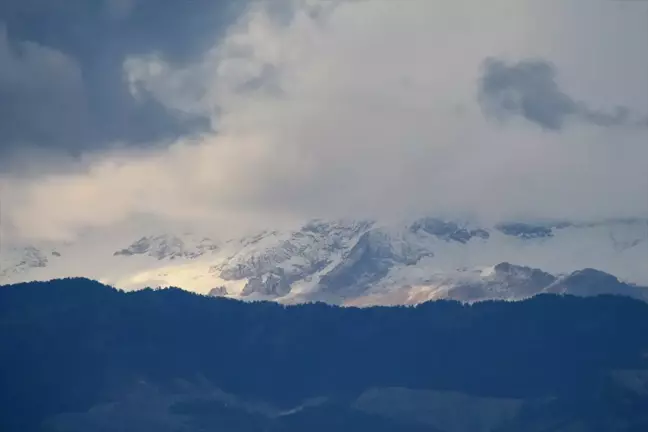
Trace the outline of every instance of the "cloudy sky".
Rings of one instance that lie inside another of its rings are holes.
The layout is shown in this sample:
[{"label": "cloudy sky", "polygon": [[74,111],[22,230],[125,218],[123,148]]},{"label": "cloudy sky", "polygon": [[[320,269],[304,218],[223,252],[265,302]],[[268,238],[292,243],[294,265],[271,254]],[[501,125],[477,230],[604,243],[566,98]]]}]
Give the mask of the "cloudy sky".
[{"label": "cloudy sky", "polygon": [[0,2],[0,172],[3,234],[53,239],[72,238],[86,228],[109,227],[143,216],[162,221],[216,227],[225,234],[316,217],[358,217],[397,218],[425,213],[486,219],[646,217],[648,206],[648,1],[580,0],[490,0],[278,0],[256,1],[228,0],[7,0]]}]

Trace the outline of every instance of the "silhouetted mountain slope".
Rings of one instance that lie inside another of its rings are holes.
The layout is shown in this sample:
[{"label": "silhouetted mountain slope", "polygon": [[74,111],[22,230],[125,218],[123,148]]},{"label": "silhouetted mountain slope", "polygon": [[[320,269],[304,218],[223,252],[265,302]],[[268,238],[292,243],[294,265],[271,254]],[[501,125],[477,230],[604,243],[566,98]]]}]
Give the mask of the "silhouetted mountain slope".
[{"label": "silhouetted mountain slope", "polygon": [[[520,302],[485,302],[469,305],[451,301],[428,302],[415,307],[340,308],[321,304],[286,306],[269,302],[245,303],[223,298],[204,297],[177,289],[122,292],[84,278],[0,287],[0,431],[73,431],[116,430],[101,424],[123,418],[127,424],[140,424],[139,431],[166,431],[160,424],[179,426],[167,430],[274,430],[377,430],[467,432],[451,418],[440,425],[415,420],[426,416],[378,412],[355,401],[367,401],[366,392],[381,395],[389,388],[411,389],[407,393],[421,409],[436,403],[458,410],[508,409],[492,431],[578,430],[575,425],[586,425],[601,417],[620,431],[631,431],[648,418],[648,404],[648,303],[611,295],[588,298],[542,295]],[[141,396],[151,409],[134,409],[125,403],[138,385],[156,389],[157,398]],[[564,426],[542,429],[545,423],[562,419]],[[229,416],[242,425],[221,429]],[[260,409],[252,401],[276,407]],[[321,397],[321,403],[306,402]]]}]

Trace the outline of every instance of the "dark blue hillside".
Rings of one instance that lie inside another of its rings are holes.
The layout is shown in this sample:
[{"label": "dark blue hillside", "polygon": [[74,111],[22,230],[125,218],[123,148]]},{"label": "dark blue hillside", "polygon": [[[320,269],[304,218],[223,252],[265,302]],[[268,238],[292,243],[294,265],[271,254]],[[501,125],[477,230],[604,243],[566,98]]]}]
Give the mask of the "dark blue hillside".
[{"label": "dark blue hillside", "polygon": [[416,307],[341,308],[319,304],[286,307],[275,303],[245,303],[226,299],[204,297],[178,289],[150,290],[127,293],[82,278],[0,287],[0,431],[34,430],[41,420],[57,413],[86,410],[97,402],[106,401],[133,382],[142,380],[164,384],[180,378],[206,380],[227,392],[288,407],[310,397],[329,396],[345,400],[370,387],[400,387],[458,391],[479,396],[533,399],[586,396],[596,389],[610,370],[648,368],[648,303],[611,295],[589,298],[543,295],[521,302],[486,302],[468,305],[450,301],[429,302]]}]

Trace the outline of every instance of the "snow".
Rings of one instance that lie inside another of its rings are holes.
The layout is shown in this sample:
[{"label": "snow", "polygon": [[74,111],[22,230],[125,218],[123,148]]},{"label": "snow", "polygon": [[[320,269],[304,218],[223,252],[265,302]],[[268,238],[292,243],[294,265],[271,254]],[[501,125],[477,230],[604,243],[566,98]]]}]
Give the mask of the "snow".
[{"label": "snow", "polygon": [[[0,284],[81,276],[91,278],[129,291],[149,286],[175,286],[207,295],[215,287],[226,287],[228,296],[240,298],[250,278],[255,277],[265,280],[271,273],[290,284],[290,293],[276,300],[288,303],[320,299],[347,304],[411,304],[430,299],[446,297],[459,284],[486,283],[494,296],[516,296],[505,284],[498,285],[495,265],[504,262],[541,269],[556,275],[567,274],[585,268],[594,268],[614,275],[623,281],[648,286],[648,221],[613,221],[552,227],[552,237],[523,238],[505,234],[495,227],[482,227],[456,223],[461,235],[434,233],[414,227],[412,221],[384,224],[368,221],[317,221],[308,222],[300,229],[262,232],[250,236],[222,241],[213,240],[209,233],[171,232],[154,232],[151,227],[89,231],[72,243],[3,244],[0,248]],[[367,231],[371,233],[368,247],[379,255],[368,255],[365,259],[378,259],[387,270],[367,286],[339,287],[343,293],[346,288],[355,290],[351,298],[330,298],[331,293],[322,292],[321,278],[349,262],[349,254]],[[142,238],[152,239],[142,253],[118,256],[114,253],[128,248]],[[465,240],[463,236],[472,229],[484,229],[489,238],[477,235]],[[452,226],[439,224],[436,229]],[[255,294],[247,299],[261,298]]]}]

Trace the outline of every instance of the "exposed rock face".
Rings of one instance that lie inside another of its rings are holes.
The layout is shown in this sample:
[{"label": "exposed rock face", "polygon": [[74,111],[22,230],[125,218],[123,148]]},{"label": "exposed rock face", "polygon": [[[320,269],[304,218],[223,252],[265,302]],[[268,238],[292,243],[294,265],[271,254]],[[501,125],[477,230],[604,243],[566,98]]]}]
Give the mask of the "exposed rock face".
[{"label": "exposed rock face", "polygon": [[163,235],[143,237],[136,241],[126,248],[118,251],[114,252],[114,256],[148,255],[159,260],[181,258],[196,258],[206,253],[218,250],[219,246],[214,242],[208,238],[204,238],[194,244],[189,244],[184,240],[174,235]]},{"label": "exposed rock face", "polygon": [[427,233],[447,241],[457,241],[455,242],[465,243],[475,237],[484,239],[488,239],[491,235],[485,230],[480,228],[478,229],[469,229],[461,226],[454,222],[450,222],[435,218],[427,217],[418,220],[411,225],[411,229],[413,232],[417,232],[421,230]]},{"label": "exposed rock face", "polygon": [[45,253],[33,247],[27,247],[24,251],[24,258],[19,264],[19,266],[23,266],[35,268],[40,267],[46,267],[48,263],[48,259]]},{"label": "exposed rock face", "polygon": [[540,238],[544,238],[553,236],[553,231],[551,227],[521,223],[505,223],[503,224],[499,224],[496,228],[503,233],[510,236],[513,236],[525,239]]},{"label": "exposed rock face", "polygon": [[242,249],[232,256],[220,269],[220,278],[227,280],[238,280],[246,278],[258,278],[281,268],[281,279],[289,283],[303,279],[316,273],[328,266],[336,257],[351,245],[359,234],[363,232],[371,225],[371,221],[330,222],[313,221],[303,226],[300,230],[282,235],[276,232],[272,232],[256,237],[250,242],[245,242]]},{"label": "exposed rock face", "polygon": [[492,299],[499,299],[518,300],[530,297],[537,294],[556,280],[555,276],[537,269],[512,264],[505,262],[494,266],[493,273],[467,283],[459,283],[448,291],[447,297],[454,299],[471,302]]},{"label": "exposed rock face", "polygon": [[20,274],[25,274],[34,269],[42,269],[47,267],[51,259],[55,260],[61,257],[61,254],[55,250],[46,251],[32,246],[27,246],[20,248],[15,248],[10,251],[10,259],[3,262],[0,271],[0,277],[7,277]]},{"label": "exposed rock face", "polygon": [[[385,276],[393,266],[398,264],[409,265],[415,265],[423,256],[433,256],[432,252],[401,239],[384,229],[376,228],[368,231],[361,236],[353,248],[348,252],[340,263],[320,279],[320,287],[327,292],[339,292],[344,289],[354,288],[356,292]],[[348,295],[354,292],[347,292]]]},{"label": "exposed rock face", "polygon": [[291,287],[286,278],[286,276],[282,269],[278,268],[273,272],[263,276],[256,276],[249,279],[242,292],[242,296],[248,296],[255,293],[265,296],[280,297],[290,293]]},{"label": "exposed rock face", "polygon": [[228,295],[228,291],[226,287],[224,286],[220,286],[218,287],[213,288],[209,291],[208,295],[214,297],[221,297],[226,296]]}]

